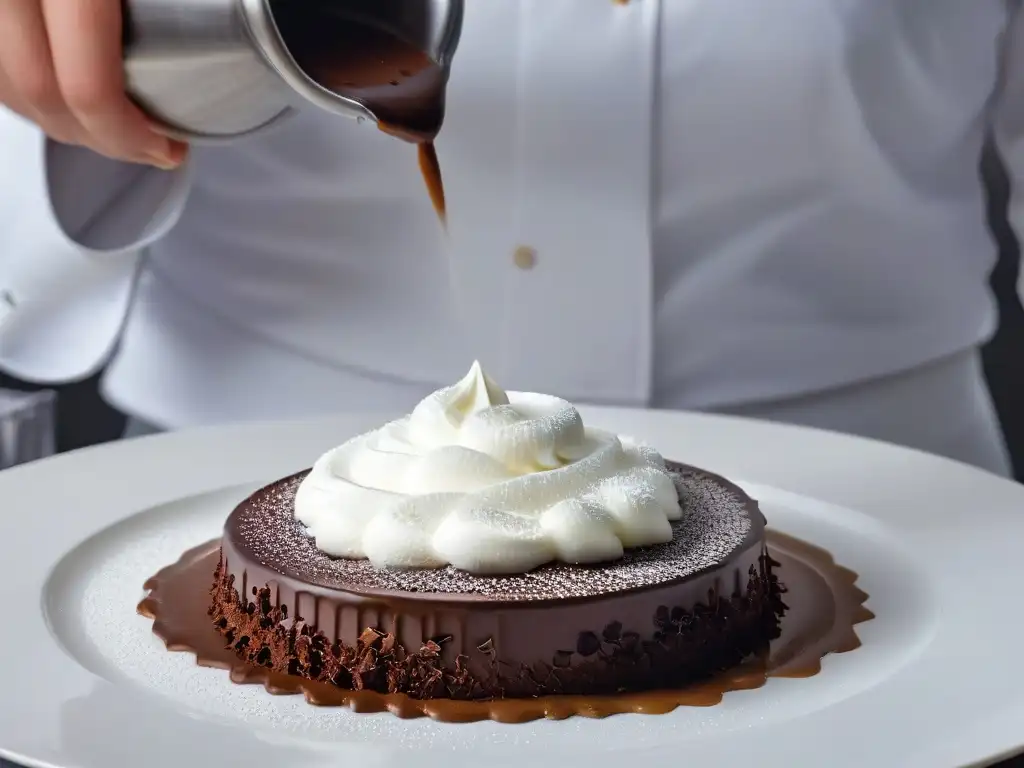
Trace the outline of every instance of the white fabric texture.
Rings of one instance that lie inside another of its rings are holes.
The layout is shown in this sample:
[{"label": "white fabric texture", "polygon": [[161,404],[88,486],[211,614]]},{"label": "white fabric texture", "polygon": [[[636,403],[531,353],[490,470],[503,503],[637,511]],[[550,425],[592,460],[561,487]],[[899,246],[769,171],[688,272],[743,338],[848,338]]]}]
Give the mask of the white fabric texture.
[{"label": "white fabric texture", "polygon": [[[827,424],[819,395],[902,374],[974,349],[991,335],[997,316],[986,281],[996,253],[986,226],[978,162],[986,133],[995,126],[1015,185],[1024,171],[1020,3],[1003,0],[791,0],[787,3],[648,0],[622,5],[579,0],[470,3],[451,83],[448,120],[438,144],[452,214],[447,238],[437,224],[416,169],[414,150],[365,127],[310,110],[268,132],[225,147],[196,147],[191,168],[171,176],[88,170],[51,151],[50,198],[61,221],[5,238],[0,283],[46,309],[7,321],[0,335],[0,365],[54,379],[75,375],[118,345],[104,385],[110,400],[137,417],[172,427],[214,422],[310,416],[348,408],[400,411],[461,371],[476,356],[508,387],[549,392],[574,401],[726,411],[785,401],[792,419]],[[48,302],[40,282],[21,287],[26,261],[70,274],[67,261],[76,261],[74,284],[103,283],[107,294]],[[127,313],[136,245],[153,242]],[[61,332],[89,354],[59,370]],[[72,210],[83,190],[105,203],[83,217]],[[517,268],[512,255],[521,244],[536,250],[535,268]],[[919,427],[885,437],[914,445],[931,417],[921,413]],[[43,241],[61,243],[63,263],[40,247]],[[975,405],[964,403],[961,416],[983,419]],[[1015,198],[1012,221],[1020,229],[1023,213]],[[88,248],[72,257],[68,237]],[[872,408],[867,385],[858,406]],[[32,178],[31,162],[17,176]]]}]

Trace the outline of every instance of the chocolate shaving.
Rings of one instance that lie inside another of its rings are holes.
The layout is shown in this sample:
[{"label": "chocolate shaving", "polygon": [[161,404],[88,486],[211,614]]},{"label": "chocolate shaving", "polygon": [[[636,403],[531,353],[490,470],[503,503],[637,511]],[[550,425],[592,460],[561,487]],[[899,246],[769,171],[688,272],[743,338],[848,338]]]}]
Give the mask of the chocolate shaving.
[{"label": "chocolate shaving", "polygon": [[620,638],[622,630],[622,626],[621,622],[615,621],[608,624],[604,629],[602,633],[602,636],[606,643],[616,643]]},{"label": "chocolate shaving", "polygon": [[[349,690],[405,694],[414,699],[445,698],[467,700],[532,697],[559,694],[605,694],[682,686],[704,679],[765,651],[769,641],[779,635],[779,620],[787,609],[780,596],[786,591],[772,571],[772,560],[764,553],[757,568],[751,566],[746,590],[727,597],[712,593],[707,602],[688,611],[680,607],[658,606],[651,619],[655,632],[646,635],[615,620],[599,631],[580,631],[575,650],[559,650],[549,662],[508,668],[491,638],[477,645],[478,662],[463,654],[447,661],[443,649],[453,639],[448,634],[425,641],[417,651],[403,647],[393,633],[366,626],[353,647],[329,639],[299,617],[286,622],[287,607],[273,605],[270,587],[257,588],[253,601],[242,600],[221,560],[217,568],[209,613],[213,624],[237,656],[248,663]],[[474,674],[473,669],[490,670],[489,674]]]},{"label": "chocolate shaving", "polygon": [[367,627],[362,632],[358,640],[359,645],[368,648],[374,647],[381,639],[384,636],[383,633],[373,628]]},{"label": "chocolate shaving", "polygon": [[489,638],[483,643],[477,646],[477,651],[490,657],[493,657],[495,654],[495,650],[493,640]]},{"label": "chocolate shaving", "polygon": [[573,654],[571,651],[557,651],[553,660],[553,666],[557,668],[567,668],[571,666]]},{"label": "chocolate shaving", "polygon": [[601,643],[596,633],[589,631],[579,633],[577,641],[577,653],[584,657],[589,657],[599,652],[601,648]]}]

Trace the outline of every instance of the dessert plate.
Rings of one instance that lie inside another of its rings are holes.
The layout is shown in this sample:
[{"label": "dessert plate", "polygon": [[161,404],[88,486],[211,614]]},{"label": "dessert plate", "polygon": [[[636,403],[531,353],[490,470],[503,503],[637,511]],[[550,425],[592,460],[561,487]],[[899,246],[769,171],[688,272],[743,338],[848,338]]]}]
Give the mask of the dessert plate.
[{"label": "dessert plate", "polygon": [[1020,546],[1024,539],[1024,486],[916,452],[834,434],[736,419],[673,413],[582,408],[587,423],[639,437],[668,456],[733,478],[760,500],[771,526],[829,549],[840,563],[858,572],[876,619],[858,626],[863,648],[824,659],[822,674],[808,679],[772,679],[762,689],[729,693],[722,704],[708,708],[681,708],[672,713],[504,725],[490,722],[456,725],[311,707],[298,697],[273,697],[260,687],[232,685],[223,671],[199,668],[188,654],[167,652],[135,610],[144,580],[192,546],[216,537],[233,504],[260,485],[306,467],[320,454],[353,434],[381,423],[385,413],[308,423],[220,428],[144,438],[45,460],[1,473],[0,599],[6,619],[0,649],[5,662],[0,696],[0,755],[24,765],[103,767],[134,764],[160,768],[241,763],[256,768],[357,765],[363,768],[414,764],[426,768],[466,765],[512,766],[531,761],[574,768],[684,760],[702,766],[733,766],[749,760],[764,768],[797,765],[979,766],[1024,749],[1024,691],[1017,665],[1024,614],[1020,610]]}]

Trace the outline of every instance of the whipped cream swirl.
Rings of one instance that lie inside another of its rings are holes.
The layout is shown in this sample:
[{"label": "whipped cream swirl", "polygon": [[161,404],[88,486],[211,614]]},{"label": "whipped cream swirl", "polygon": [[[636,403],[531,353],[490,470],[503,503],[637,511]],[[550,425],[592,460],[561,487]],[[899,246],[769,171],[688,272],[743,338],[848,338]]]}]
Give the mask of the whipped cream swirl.
[{"label": "whipped cream swirl", "polygon": [[658,452],[608,432],[584,427],[580,413],[567,401],[543,394],[502,391],[475,362],[466,378],[423,399],[410,415],[348,441],[321,457],[297,490],[295,513],[323,552],[335,557],[370,560],[377,567],[439,567],[449,564],[474,574],[519,574],[555,560],[573,564],[594,563],[618,559],[626,548],[669,542],[673,536],[670,522],[682,516],[674,482]]}]

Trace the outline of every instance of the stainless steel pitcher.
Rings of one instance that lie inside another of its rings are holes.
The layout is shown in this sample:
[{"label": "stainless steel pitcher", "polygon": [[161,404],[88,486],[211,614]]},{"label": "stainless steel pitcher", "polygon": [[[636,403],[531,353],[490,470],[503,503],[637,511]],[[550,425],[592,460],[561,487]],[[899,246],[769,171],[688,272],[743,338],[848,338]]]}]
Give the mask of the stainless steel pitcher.
[{"label": "stainless steel pitcher", "polygon": [[[339,115],[376,122],[376,116],[362,103],[319,86],[298,66],[275,21],[274,9],[285,3],[309,3],[313,0],[125,0],[124,51],[127,91],[141,107],[167,127],[170,135],[191,141],[223,141],[265,128],[290,114],[302,101]],[[409,42],[415,44],[447,72],[459,41],[464,11],[464,0],[317,0],[337,4],[339,14],[350,14],[394,31]]]}]

